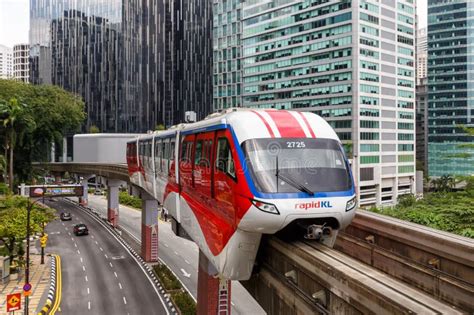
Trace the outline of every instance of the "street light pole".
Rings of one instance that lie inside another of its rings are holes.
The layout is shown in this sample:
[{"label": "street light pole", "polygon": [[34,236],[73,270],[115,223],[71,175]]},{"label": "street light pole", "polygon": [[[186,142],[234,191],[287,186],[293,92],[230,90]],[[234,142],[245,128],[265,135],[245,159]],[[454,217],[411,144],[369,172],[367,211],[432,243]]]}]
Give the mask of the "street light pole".
[{"label": "street light pole", "polygon": [[[27,222],[26,249],[26,258],[25,279],[25,285],[30,282],[29,281],[29,267],[30,261],[29,257],[30,251],[30,217],[31,209],[34,203],[28,202],[27,213]],[[29,315],[29,296],[25,296],[25,308],[24,313],[25,315]]]}]

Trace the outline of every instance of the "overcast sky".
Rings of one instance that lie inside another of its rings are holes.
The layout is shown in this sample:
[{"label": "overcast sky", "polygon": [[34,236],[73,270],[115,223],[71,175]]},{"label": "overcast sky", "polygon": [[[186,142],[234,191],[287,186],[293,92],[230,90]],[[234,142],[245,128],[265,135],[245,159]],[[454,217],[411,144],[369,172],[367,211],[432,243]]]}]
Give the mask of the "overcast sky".
[{"label": "overcast sky", "polygon": [[[0,44],[10,47],[16,44],[28,42],[29,20],[29,0],[0,0]],[[420,27],[426,27],[427,23],[427,0],[417,0]]]}]

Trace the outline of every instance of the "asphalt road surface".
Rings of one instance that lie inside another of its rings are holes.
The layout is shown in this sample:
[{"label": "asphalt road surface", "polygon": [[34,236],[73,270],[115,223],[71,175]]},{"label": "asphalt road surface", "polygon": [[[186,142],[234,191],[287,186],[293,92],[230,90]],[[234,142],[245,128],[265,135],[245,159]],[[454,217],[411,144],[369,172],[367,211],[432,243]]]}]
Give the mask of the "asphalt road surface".
[{"label": "asphalt road surface", "polygon": [[[46,252],[58,254],[61,256],[62,272],[62,299],[60,305],[60,313],[69,315],[78,314],[138,314],[167,314],[165,307],[154,287],[140,266],[116,238],[96,221],[77,207],[61,200],[54,202],[46,202],[50,206],[54,208],[59,212],[66,211],[72,213],[72,221],[61,222],[59,219],[47,225],[48,241]],[[73,226],[78,223],[85,223],[89,230],[89,235],[81,236],[75,236],[73,232]]]},{"label": "asphalt road surface", "polygon": [[[159,257],[180,279],[196,300],[197,294],[198,256],[199,250],[196,244],[183,238],[177,236],[172,232],[170,223],[159,221]],[[259,315],[266,313],[260,306],[238,281],[232,281],[232,314],[246,314]],[[141,235],[141,212],[137,210],[121,205],[119,211],[119,226],[140,241]],[[89,194],[89,207],[95,209],[105,218],[107,214],[107,199],[103,196],[96,196]]]}]

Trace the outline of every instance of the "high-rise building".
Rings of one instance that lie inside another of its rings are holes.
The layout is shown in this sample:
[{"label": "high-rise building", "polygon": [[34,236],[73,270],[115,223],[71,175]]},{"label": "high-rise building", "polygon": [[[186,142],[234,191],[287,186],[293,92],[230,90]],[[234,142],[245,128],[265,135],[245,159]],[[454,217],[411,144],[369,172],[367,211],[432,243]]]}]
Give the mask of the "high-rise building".
[{"label": "high-rise building", "polygon": [[241,8],[244,0],[213,0],[213,49],[214,61],[213,98],[214,110],[219,110],[230,107],[241,107],[242,103],[241,100],[242,84],[241,77],[242,73],[241,56],[242,51],[241,40],[242,25],[241,18]]},{"label": "high-rise building", "polygon": [[428,159],[427,161],[428,153],[428,111],[427,82],[427,78],[425,77],[420,79],[419,83],[416,86],[416,160],[423,164],[423,170],[426,174],[428,169],[427,167]]},{"label": "high-rise building", "polygon": [[273,0],[269,1],[247,0],[242,7],[243,87],[242,104],[247,107],[290,109],[313,112],[325,118],[334,128],[345,145],[352,163],[360,205],[365,206],[395,203],[400,195],[414,193],[415,168],[415,22],[414,1],[382,1],[350,0],[332,1],[310,0]]},{"label": "high-rise building", "polygon": [[417,37],[416,42],[417,40],[416,53],[416,83],[419,84],[422,78],[426,78],[427,74],[427,32],[426,28],[422,28],[417,31]]},{"label": "high-rise building", "polygon": [[0,78],[5,79],[11,78],[13,75],[13,50],[10,48],[6,46],[2,45],[0,45]]},{"label": "high-rise building", "polygon": [[204,118],[212,109],[212,4],[204,0],[181,1],[177,0],[156,1],[120,0],[65,1],[59,0],[36,1],[30,0],[31,82],[36,83],[53,83],[82,96],[86,104],[87,120],[84,130],[95,124],[102,132],[143,132],[154,129],[159,123],[168,126],[184,122],[184,111],[196,111],[198,118]]},{"label": "high-rise building", "polygon": [[13,47],[13,77],[17,80],[27,83],[29,82],[29,44],[18,44]]},{"label": "high-rise building", "polygon": [[455,175],[465,175],[474,174],[474,149],[466,147],[466,143],[473,144],[473,138],[469,136],[462,127],[474,127],[474,47],[473,43],[474,35],[474,1],[468,1],[428,0],[428,130],[428,168],[430,176]]}]

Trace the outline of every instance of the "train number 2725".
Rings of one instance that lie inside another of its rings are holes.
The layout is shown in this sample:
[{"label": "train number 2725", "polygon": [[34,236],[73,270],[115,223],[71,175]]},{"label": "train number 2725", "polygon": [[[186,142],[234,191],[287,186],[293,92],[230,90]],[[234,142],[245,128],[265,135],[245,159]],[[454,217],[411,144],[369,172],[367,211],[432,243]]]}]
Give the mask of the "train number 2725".
[{"label": "train number 2725", "polygon": [[293,141],[289,142],[286,142],[287,146],[287,148],[304,148],[306,147],[305,142],[299,141]]}]

